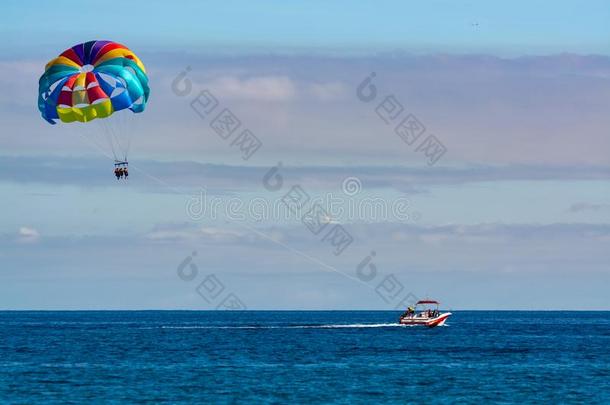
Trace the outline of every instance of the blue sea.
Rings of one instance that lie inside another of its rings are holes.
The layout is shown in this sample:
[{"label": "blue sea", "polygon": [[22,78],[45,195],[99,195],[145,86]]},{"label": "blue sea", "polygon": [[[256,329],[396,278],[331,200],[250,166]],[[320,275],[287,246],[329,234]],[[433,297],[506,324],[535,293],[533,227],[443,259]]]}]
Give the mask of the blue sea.
[{"label": "blue sea", "polygon": [[398,311],[256,311],[234,312],[192,311],[130,311],[16,312],[0,312],[0,402],[5,403],[125,402],[200,403],[468,403],[492,402],[497,403],[610,403],[610,312],[538,312],[456,311],[443,328],[405,327],[396,324]]}]

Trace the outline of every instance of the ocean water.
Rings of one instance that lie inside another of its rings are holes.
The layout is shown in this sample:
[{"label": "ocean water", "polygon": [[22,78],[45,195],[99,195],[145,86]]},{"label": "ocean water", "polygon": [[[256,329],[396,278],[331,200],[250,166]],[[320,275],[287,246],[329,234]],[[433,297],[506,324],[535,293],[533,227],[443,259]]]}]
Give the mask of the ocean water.
[{"label": "ocean water", "polygon": [[397,326],[398,312],[374,311],[250,311],[244,312],[164,311],[29,312],[0,312],[0,402],[5,403],[76,402],[249,403],[470,403],[495,402],[610,403],[610,312],[538,312],[456,311],[445,327],[431,328]]}]

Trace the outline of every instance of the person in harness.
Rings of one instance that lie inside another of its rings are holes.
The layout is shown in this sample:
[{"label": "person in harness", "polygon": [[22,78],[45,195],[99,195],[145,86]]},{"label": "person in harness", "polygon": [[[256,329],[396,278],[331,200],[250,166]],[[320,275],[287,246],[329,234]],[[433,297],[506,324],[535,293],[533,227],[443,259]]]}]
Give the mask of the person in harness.
[{"label": "person in harness", "polygon": [[128,167],[127,169],[128,162],[124,161],[120,162],[121,161],[116,161],[115,166],[114,173],[117,179],[118,180],[124,177],[126,180],[128,176]]}]

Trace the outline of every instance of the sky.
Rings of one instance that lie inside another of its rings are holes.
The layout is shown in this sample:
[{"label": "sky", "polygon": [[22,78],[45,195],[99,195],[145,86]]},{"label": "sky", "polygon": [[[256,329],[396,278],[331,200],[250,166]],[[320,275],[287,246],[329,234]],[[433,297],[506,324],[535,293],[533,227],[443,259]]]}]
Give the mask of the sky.
[{"label": "sky", "polygon": [[[0,194],[0,309],[217,309],[232,303],[252,309],[397,309],[416,298],[435,298],[451,309],[610,309],[608,296],[610,223],[610,34],[610,9],[601,1],[520,1],[503,4],[482,1],[372,2],[317,1],[209,2],[128,2],[115,6],[87,8],[76,2],[7,1],[0,5],[0,86]],[[152,93],[143,114],[117,113],[104,122],[50,125],[40,117],[36,102],[39,78],[46,62],[76,43],[94,39],[111,39],[129,46],[146,65]],[[130,179],[118,181],[112,175],[113,148],[124,150],[129,142]],[[225,139],[213,130],[212,120],[225,109],[240,121],[240,128]],[[261,145],[254,151],[238,141],[243,129],[256,136]],[[202,94],[212,95],[218,104],[210,114],[202,110]],[[325,220],[316,227],[304,220],[310,212],[325,212]],[[399,132],[400,123],[418,123],[418,137]],[[333,246],[338,229],[352,242]],[[297,194],[303,206],[296,209],[288,203]]]}]

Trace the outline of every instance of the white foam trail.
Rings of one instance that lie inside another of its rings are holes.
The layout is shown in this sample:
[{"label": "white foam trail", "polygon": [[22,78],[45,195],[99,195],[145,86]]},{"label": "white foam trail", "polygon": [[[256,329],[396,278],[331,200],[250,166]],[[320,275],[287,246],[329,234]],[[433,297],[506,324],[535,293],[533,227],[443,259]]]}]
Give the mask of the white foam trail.
[{"label": "white foam trail", "polygon": [[372,328],[395,327],[401,327],[405,326],[398,323],[383,323],[381,324],[337,324],[325,325],[305,326],[303,327],[322,328]]},{"label": "white foam trail", "polygon": [[343,324],[309,325],[287,325],[281,326],[271,325],[265,326],[261,325],[257,326],[216,326],[208,325],[186,326],[161,326],[162,329],[324,329],[347,328],[375,328],[398,327],[404,327],[407,325],[402,325],[398,323],[383,323],[379,324]]}]

